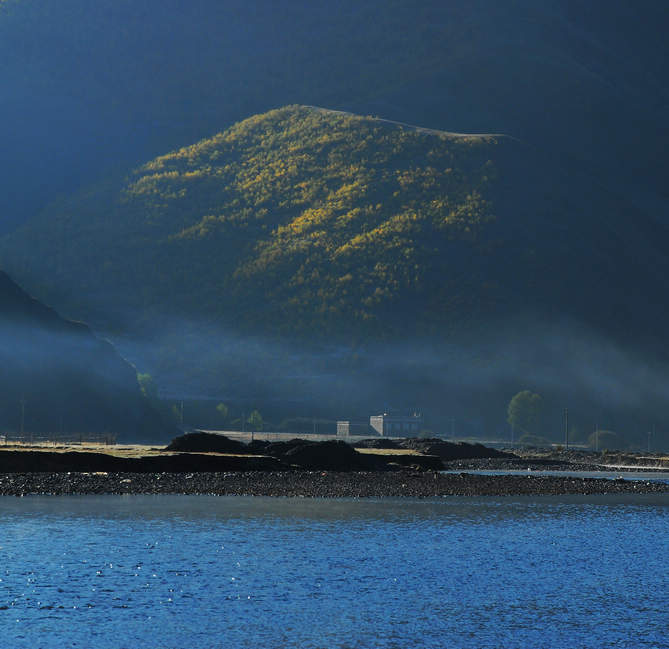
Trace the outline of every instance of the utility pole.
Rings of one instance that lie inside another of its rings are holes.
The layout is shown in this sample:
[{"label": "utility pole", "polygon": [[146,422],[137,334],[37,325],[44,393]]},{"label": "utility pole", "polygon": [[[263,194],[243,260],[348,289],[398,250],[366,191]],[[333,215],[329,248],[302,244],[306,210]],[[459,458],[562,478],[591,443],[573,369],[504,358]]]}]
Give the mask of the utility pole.
[{"label": "utility pole", "polygon": [[565,449],[568,450],[569,448],[569,441],[568,420],[568,408],[565,408],[564,411],[565,436]]},{"label": "utility pole", "polygon": [[25,419],[25,412],[26,400],[25,395],[22,395],[20,402],[21,406],[20,432],[21,439],[24,435]]}]

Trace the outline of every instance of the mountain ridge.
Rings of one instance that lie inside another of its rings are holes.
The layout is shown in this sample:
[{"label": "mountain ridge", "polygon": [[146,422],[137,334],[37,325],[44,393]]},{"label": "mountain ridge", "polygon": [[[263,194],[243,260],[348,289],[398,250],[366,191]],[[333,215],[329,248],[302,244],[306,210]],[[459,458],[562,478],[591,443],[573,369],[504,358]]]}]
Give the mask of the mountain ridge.
[{"label": "mountain ridge", "polygon": [[375,0],[360,6],[352,0],[299,2],[287,7],[264,1],[250,8],[238,0],[198,0],[187,7],[179,2],[104,0],[92,5],[84,0],[63,0],[56,7],[46,0],[5,1],[0,16],[0,55],[6,92],[0,108],[6,154],[2,174],[10,182],[0,205],[8,229],[64,191],[71,192],[106,174],[110,166],[131,166],[269,108],[293,103],[321,105],[362,114],[379,114],[403,122],[466,132],[499,131],[513,135],[604,181],[610,189],[636,184],[625,196],[651,213],[668,209],[663,156],[669,136],[667,121],[669,63],[663,38],[669,23],[669,11],[664,3],[615,0],[585,4],[570,0],[524,0],[505,6],[493,0],[477,0],[466,4]]}]

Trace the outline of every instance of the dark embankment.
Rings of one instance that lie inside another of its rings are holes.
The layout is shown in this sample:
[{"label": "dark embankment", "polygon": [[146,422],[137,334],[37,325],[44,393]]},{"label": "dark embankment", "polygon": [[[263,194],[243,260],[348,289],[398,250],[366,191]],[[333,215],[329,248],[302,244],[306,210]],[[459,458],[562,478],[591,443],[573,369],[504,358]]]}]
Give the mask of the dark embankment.
[{"label": "dark embankment", "polygon": [[195,432],[182,435],[173,439],[164,451],[208,453],[249,454],[249,449],[247,445],[229,438],[223,435],[219,435],[201,432]]},{"label": "dark embankment", "polygon": [[200,432],[196,432],[177,437],[166,447],[165,451],[224,453],[232,453],[268,456],[276,459],[281,466],[288,469],[331,470],[342,471],[387,470],[405,466],[423,469],[440,470],[443,466],[440,459],[429,454],[411,455],[403,455],[361,454],[345,442],[333,440],[313,441],[296,438],[291,440],[272,442],[261,440],[256,440],[247,445],[230,439],[223,435]]},{"label": "dark embankment", "polygon": [[205,433],[191,433],[175,438],[164,450],[165,454],[149,454],[139,457],[125,457],[118,454],[93,452],[6,449],[0,451],[0,473],[65,472],[120,472],[143,473],[159,472],[188,473],[197,472],[323,470],[348,472],[353,471],[384,471],[407,467],[422,470],[439,470],[444,467],[438,457],[427,455],[372,455],[359,453],[346,443],[339,441],[314,442],[297,439],[286,442],[255,442],[248,446],[221,435]]},{"label": "dark embankment", "polygon": [[444,461],[459,459],[484,458],[509,458],[514,456],[512,454],[490,448],[478,443],[473,444],[465,443],[453,443],[434,438],[429,439],[408,439],[402,441],[402,447],[415,450],[423,454],[435,455],[439,457]]},{"label": "dark embankment", "polygon": [[333,470],[371,470],[385,468],[385,463],[372,456],[365,456],[359,453],[346,443],[339,441],[326,441],[318,442],[299,439],[294,439],[289,441],[273,442],[254,441],[250,446],[250,451],[266,454],[276,458],[286,465],[303,468]]},{"label": "dark embankment", "polygon": [[[519,459],[511,453],[501,451],[487,447],[478,443],[472,444],[461,442],[455,443],[436,438],[419,439],[413,438],[395,440],[384,438],[371,438],[354,443],[356,448],[394,451],[403,449],[415,451],[421,455],[417,457],[428,457],[434,458],[436,468],[443,469],[457,467],[464,461],[468,466],[483,462],[495,465],[501,462],[513,462]],[[411,455],[387,455],[387,459],[398,464],[411,464],[411,459],[417,456]]]},{"label": "dark embankment", "polygon": [[426,454],[422,455],[405,455],[361,454],[348,444],[342,441],[331,440],[319,442],[300,439],[294,439],[284,442],[271,442],[255,441],[250,446],[250,450],[270,455],[279,459],[284,463],[291,466],[307,469],[320,469],[345,471],[397,469],[401,466],[427,470],[439,470],[443,467],[439,458]]},{"label": "dark embankment", "polygon": [[465,459],[504,458],[514,458],[513,454],[487,447],[478,443],[472,444],[461,442],[455,443],[436,438],[409,438],[400,440],[378,439],[372,438],[355,443],[355,447],[360,448],[389,449],[409,449],[414,450],[424,455],[438,456],[444,462]]},{"label": "dark embankment", "polygon": [[237,471],[260,471],[279,470],[285,467],[274,458],[261,456],[214,455],[195,453],[191,453],[133,458],[119,457],[103,453],[81,452],[14,451],[0,451],[0,473],[25,473],[48,472],[64,473],[73,472],[117,472],[140,473],[165,472],[179,473]]},{"label": "dark embankment", "polygon": [[401,448],[398,442],[395,440],[383,437],[378,438],[372,438],[360,440],[353,444],[354,448],[394,450]]}]

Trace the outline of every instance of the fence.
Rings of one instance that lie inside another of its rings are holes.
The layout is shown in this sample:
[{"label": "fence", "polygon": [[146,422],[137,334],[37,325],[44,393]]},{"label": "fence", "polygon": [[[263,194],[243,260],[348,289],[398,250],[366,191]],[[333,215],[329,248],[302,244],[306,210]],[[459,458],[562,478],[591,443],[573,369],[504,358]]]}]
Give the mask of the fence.
[{"label": "fence", "polygon": [[117,435],[112,433],[55,433],[42,432],[38,433],[24,433],[23,435],[15,433],[8,433],[0,434],[0,444],[39,445],[51,444],[56,445],[80,445],[90,443],[104,445],[115,445],[116,441]]}]

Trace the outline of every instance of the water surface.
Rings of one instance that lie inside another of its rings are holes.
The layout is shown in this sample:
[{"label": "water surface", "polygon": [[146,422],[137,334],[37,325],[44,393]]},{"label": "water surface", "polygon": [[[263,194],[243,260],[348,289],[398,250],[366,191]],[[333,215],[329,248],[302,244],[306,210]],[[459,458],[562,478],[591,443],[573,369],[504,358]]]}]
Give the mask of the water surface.
[{"label": "water surface", "polygon": [[136,496],[0,498],[0,615],[4,647],[342,647],[668,647],[669,599],[669,495],[615,496],[551,498],[450,498],[426,501],[282,499],[234,497]]}]

